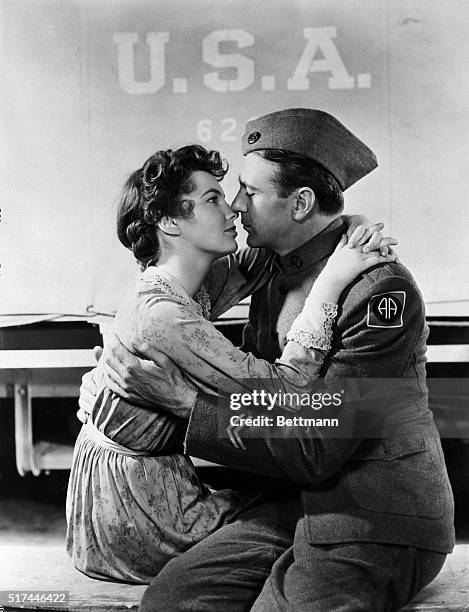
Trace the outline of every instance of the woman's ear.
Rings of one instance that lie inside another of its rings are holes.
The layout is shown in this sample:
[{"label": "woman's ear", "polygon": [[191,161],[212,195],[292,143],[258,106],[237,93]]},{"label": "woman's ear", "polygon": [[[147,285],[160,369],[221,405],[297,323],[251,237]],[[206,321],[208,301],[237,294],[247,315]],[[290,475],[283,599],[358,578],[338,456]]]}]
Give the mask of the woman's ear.
[{"label": "woman's ear", "polygon": [[158,221],[157,226],[161,231],[167,235],[175,236],[179,236],[181,233],[181,229],[176,218],[165,216]]},{"label": "woman's ear", "polygon": [[310,187],[304,187],[297,189],[294,195],[294,200],[292,210],[292,219],[298,222],[302,222],[312,214],[316,202],[315,193]]}]

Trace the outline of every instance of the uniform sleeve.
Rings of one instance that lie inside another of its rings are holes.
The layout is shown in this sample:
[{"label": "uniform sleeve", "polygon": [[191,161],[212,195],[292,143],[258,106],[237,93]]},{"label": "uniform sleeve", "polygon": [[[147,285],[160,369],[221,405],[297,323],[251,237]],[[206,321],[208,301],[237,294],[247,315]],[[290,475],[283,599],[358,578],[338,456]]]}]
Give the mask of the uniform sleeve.
[{"label": "uniform sleeve", "polygon": [[337,338],[336,347],[331,353],[325,365],[325,373],[327,378],[370,378],[379,379],[401,377],[406,370],[416,350],[417,341],[425,326],[425,315],[422,296],[413,282],[406,277],[396,276],[380,276],[374,283],[365,285],[366,280],[356,284],[344,298],[341,315],[337,321],[336,334]]},{"label": "uniform sleeve", "polygon": [[204,281],[204,286],[210,296],[211,306],[211,321],[215,320],[222,314],[239,302],[256,291],[267,281],[271,274],[272,254],[265,249],[256,249],[248,247],[239,251],[235,254],[226,256],[215,261],[212,265],[208,275]]},{"label": "uniform sleeve", "polygon": [[[414,358],[417,343],[425,323],[422,299],[414,284],[405,277],[388,276],[371,283],[365,279],[354,285],[342,298],[342,311],[337,325],[335,347],[323,366],[326,382],[332,383],[344,379],[373,379],[401,377]],[[316,485],[336,472],[349,458],[362,441],[359,436],[351,436],[340,439],[325,435],[311,428],[306,436],[295,427],[283,427],[279,429],[268,427],[249,427],[249,437],[243,438],[245,449],[237,448],[216,433],[229,426],[230,414],[228,410],[223,412],[214,410],[214,405],[208,396],[199,396],[192,412],[186,437],[186,450],[189,454],[228,465],[294,481],[307,486]],[[353,419],[358,405],[357,400],[349,400],[346,409]]]},{"label": "uniform sleeve", "polygon": [[[280,360],[273,364],[238,349],[215,328],[213,324],[195,312],[195,310],[173,301],[150,298],[139,314],[137,332],[133,339],[133,350],[151,360],[156,352],[162,351],[176,363],[202,391],[213,393],[219,393],[223,395],[261,387],[267,391],[299,392],[309,388],[311,383],[318,375],[324,359],[324,354],[312,347],[311,343],[289,342]],[[324,319],[331,316],[326,313],[323,318],[319,317],[316,324],[319,330],[324,327]]]}]

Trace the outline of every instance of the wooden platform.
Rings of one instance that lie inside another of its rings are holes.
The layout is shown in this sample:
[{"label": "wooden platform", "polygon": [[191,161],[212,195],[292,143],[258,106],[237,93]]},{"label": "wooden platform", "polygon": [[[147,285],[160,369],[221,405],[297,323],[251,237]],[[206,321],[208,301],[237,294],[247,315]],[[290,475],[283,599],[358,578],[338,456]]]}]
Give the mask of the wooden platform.
[{"label": "wooden platform", "polygon": [[[122,612],[137,609],[145,587],[105,582],[89,579],[74,569],[62,546],[2,546],[0,558],[0,592],[11,591],[21,592],[30,591],[69,591],[68,605],[39,603],[9,604],[0,600],[6,611],[20,610],[28,610],[80,612]],[[405,607],[404,611],[427,612],[434,611],[469,612],[469,545],[458,545],[454,553],[448,558],[444,568],[435,581],[420,593],[411,605]]]},{"label": "wooden platform", "polygon": [[69,592],[68,604],[34,603],[8,605],[0,600],[6,610],[60,610],[70,612],[102,612],[109,611],[118,612],[138,609],[139,602],[146,587],[114,583],[91,579],[82,574],[74,568],[63,546],[2,546],[0,557],[0,592],[7,591],[65,591]]},{"label": "wooden platform", "polygon": [[444,611],[459,612],[469,612],[469,544],[460,544],[455,547],[453,554],[448,557],[442,570],[435,580],[423,590],[414,600],[414,601],[403,609],[407,612],[413,611],[426,612]]}]

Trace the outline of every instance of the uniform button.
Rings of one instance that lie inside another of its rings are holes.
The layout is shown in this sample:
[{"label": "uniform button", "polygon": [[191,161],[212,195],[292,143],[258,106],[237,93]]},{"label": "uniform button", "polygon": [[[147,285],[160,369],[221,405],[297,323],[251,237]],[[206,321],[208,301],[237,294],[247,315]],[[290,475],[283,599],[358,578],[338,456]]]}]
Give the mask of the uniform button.
[{"label": "uniform button", "polygon": [[283,296],[287,294],[288,292],[288,286],[284,285],[285,284],[280,284],[278,290],[279,294]]},{"label": "uniform button", "polygon": [[301,257],[297,255],[294,255],[290,257],[290,263],[293,267],[298,268],[302,267],[303,263],[303,261]]}]

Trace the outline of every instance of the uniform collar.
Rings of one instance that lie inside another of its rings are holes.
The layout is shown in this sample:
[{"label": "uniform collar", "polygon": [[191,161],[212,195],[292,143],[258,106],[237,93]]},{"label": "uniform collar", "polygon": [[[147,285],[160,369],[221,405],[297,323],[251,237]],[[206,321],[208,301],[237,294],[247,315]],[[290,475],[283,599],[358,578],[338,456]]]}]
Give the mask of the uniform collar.
[{"label": "uniform collar", "polygon": [[315,265],[321,260],[331,255],[338,243],[341,237],[346,231],[346,227],[341,217],[332,222],[318,234],[302,245],[293,251],[283,256],[276,255],[275,260],[276,265],[287,275],[295,274],[308,269]]}]

